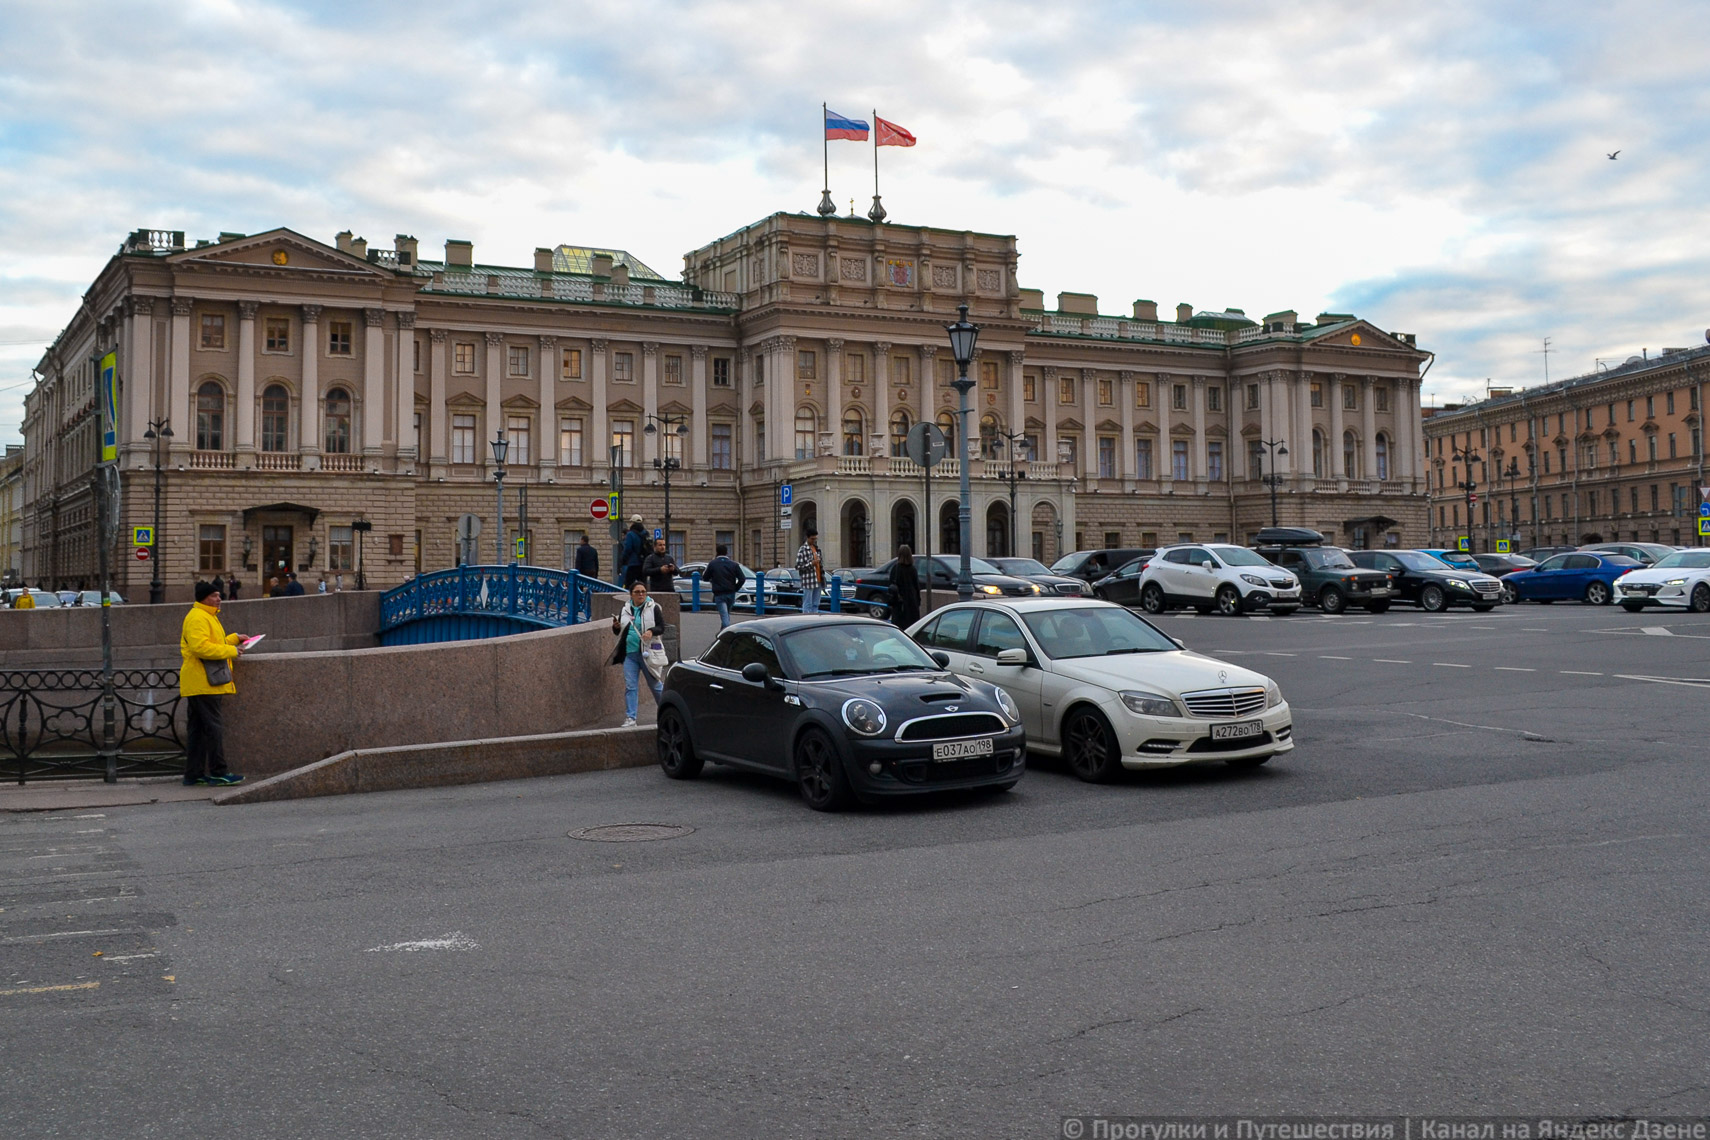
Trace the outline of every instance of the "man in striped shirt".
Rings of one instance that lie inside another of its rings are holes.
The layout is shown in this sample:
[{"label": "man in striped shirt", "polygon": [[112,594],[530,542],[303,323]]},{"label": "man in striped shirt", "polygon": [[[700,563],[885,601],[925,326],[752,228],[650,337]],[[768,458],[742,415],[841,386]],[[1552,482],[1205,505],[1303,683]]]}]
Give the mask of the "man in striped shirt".
[{"label": "man in striped shirt", "polygon": [[802,595],[801,613],[818,613],[823,580],[823,567],[820,552],[817,546],[817,529],[811,524],[805,529],[805,539],[798,551],[796,559],[796,569],[801,579]]}]

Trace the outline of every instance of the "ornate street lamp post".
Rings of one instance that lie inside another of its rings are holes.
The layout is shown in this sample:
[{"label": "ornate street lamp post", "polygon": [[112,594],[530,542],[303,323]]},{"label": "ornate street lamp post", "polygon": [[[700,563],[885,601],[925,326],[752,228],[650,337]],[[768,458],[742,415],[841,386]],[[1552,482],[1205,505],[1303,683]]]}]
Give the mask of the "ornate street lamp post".
[{"label": "ornate street lamp post", "polygon": [[1465,470],[1464,480],[1455,485],[1465,492],[1466,504],[1466,523],[1469,549],[1472,544],[1471,537],[1474,532],[1474,509],[1477,504],[1476,490],[1477,484],[1473,474],[1473,464],[1483,461],[1482,456],[1471,448],[1469,431],[1469,443],[1465,450],[1455,448],[1452,452],[1452,460],[1464,464]]},{"label": "ornate street lamp post", "polygon": [[153,450],[154,483],[153,490],[153,541],[149,556],[152,566],[150,588],[150,604],[162,604],[164,600],[164,585],[162,577],[160,553],[160,533],[163,459],[162,450],[165,441],[173,437],[169,418],[149,422],[143,438],[152,441]]},{"label": "ornate street lamp post", "polygon": [[966,454],[970,411],[970,391],[974,386],[967,373],[973,358],[980,328],[967,320],[969,306],[965,303],[958,306],[959,314],[958,321],[946,327],[959,376],[952,384],[959,397],[958,423],[962,441],[958,451],[960,458],[960,494],[959,513],[960,535],[960,561],[957,580],[957,593],[961,601],[969,601],[973,594],[970,560],[971,556],[971,520],[970,457]]},{"label": "ornate street lamp post", "polygon": [[[687,417],[669,414],[657,415],[649,413],[643,432],[648,435],[661,434],[658,428],[664,428],[661,451],[669,453],[669,438],[673,434],[680,438],[688,435]],[[653,466],[663,472],[664,498],[664,515],[663,532],[669,553],[671,538],[671,472],[682,467],[682,458],[663,454],[653,460]]]},{"label": "ornate street lamp post", "polygon": [[1010,461],[1008,470],[1003,477],[1008,484],[1011,525],[1010,557],[1019,557],[1019,537],[1017,507],[1017,482],[1027,480],[1027,472],[1017,471],[1017,464],[1023,451],[1024,433],[996,431],[994,444],[997,449],[1007,451]]},{"label": "ornate street lamp post", "polygon": [[506,458],[508,454],[509,442],[502,428],[491,443],[492,452],[495,466],[495,480],[497,491],[497,505],[495,531],[495,539],[496,565],[505,565],[505,523],[503,503],[503,488]]},{"label": "ornate street lamp post", "polygon": [[1283,477],[1278,475],[1275,470],[1277,457],[1289,455],[1284,439],[1257,441],[1268,458],[1269,473],[1262,475],[1261,482],[1270,489],[1271,525],[1276,528],[1279,524],[1278,515],[1277,488]]}]

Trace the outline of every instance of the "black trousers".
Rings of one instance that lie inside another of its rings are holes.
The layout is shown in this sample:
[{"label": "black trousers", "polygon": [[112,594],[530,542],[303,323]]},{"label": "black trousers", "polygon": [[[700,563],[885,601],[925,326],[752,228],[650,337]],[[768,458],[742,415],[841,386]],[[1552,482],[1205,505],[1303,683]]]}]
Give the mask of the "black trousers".
[{"label": "black trousers", "polygon": [[228,771],[224,753],[222,706],[223,695],[187,696],[188,712],[186,780],[226,775]]}]

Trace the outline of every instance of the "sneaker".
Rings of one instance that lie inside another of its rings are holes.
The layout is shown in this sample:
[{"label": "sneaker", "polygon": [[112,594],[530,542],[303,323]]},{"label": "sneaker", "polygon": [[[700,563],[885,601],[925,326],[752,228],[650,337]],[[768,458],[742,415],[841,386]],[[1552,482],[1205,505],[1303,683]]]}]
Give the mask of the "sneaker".
[{"label": "sneaker", "polygon": [[182,781],[183,786],[208,786],[215,782],[207,777],[199,777],[195,778],[185,777]]},{"label": "sneaker", "polygon": [[210,777],[207,782],[211,784],[220,785],[234,785],[243,782],[244,778],[241,774],[228,773]]},{"label": "sneaker", "polygon": [[621,727],[632,727],[637,726],[637,719],[633,717],[627,717],[623,722]]}]

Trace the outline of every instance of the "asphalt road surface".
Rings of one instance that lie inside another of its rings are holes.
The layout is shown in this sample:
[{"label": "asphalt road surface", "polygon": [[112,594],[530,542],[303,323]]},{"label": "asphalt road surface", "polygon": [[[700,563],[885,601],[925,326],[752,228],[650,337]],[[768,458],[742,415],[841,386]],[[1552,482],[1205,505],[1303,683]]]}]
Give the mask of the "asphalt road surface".
[{"label": "asphalt road surface", "polygon": [[[0,1137],[1049,1137],[1066,1114],[1381,1113],[1703,1114],[1710,1111],[1710,775],[1710,619],[1562,605],[1451,615],[1159,619],[1191,645],[1277,676],[1296,713],[1298,750],[1263,770],[1184,769],[1095,788],[1041,765],[1012,793],[815,815],[784,785],[712,769],[699,781],[672,784],[652,768],[533,781],[229,808],[176,804],[0,818]],[[683,825],[693,833],[653,842],[584,842],[569,831],[628,822]]]}]

